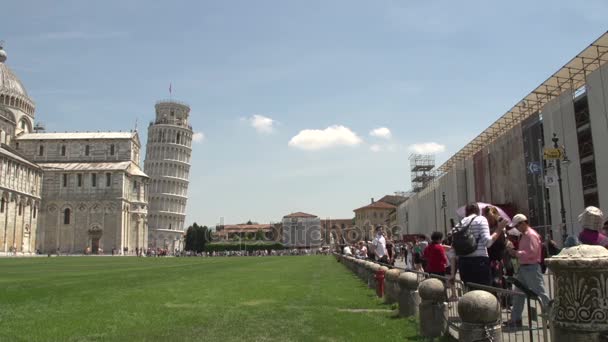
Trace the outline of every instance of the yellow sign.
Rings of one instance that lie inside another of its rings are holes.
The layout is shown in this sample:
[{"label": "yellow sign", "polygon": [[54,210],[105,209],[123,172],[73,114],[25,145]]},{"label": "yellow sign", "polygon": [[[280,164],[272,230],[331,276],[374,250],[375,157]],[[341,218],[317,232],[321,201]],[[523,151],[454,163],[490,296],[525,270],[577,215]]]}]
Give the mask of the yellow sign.
[{"label": "yellow sign", "polygon": [[561,148],[545,148],[544,151],[544,156],[543,156],[545,160],[550,159],[563,159],[564,154]]}]

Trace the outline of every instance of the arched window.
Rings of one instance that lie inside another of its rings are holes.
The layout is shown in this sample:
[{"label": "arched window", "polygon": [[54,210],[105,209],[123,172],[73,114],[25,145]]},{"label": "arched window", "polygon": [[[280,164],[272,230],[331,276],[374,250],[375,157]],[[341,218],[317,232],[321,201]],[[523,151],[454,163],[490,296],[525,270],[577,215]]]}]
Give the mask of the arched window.
[{"label": "arched window", "polygon": [[64,224],[70,224],[70,218],[71,212],[69,208],[66,208],[64,211]]}]

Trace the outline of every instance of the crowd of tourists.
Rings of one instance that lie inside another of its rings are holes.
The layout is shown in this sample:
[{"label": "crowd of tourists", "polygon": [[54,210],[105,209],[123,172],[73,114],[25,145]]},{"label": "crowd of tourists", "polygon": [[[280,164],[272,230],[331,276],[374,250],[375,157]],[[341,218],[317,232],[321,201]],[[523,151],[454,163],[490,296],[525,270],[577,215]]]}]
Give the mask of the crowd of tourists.
[{"label": "crowd of tourists", "polygon": [[[508,289],[511,283],[505,280],[509,277],[514,277],[515,281],[537,295],[543,307],[547,309],[550,301],[545,288],[543,273],[545,273],[544,259],[560,252],[555,242],[550,239],[543,239],[537,231],[530,226],[528,219],[524,214],[516,214],[512,219],[495,207],[490,205],[480,207],[476,202],[465,206],[465,216],[446,237],[439,231],[433,232],[429,239],[422,237],[394,249],[395,244],[387,240],[382,227],[377,227],[375,237],[368,248],[361,242],[352,248],[347,245],[342,253],[352,255],[358,258],[368,258],[384,263],[393,264],[395,255],[404,259],[406,268],[445,277],[448,281],[448,285],[453,284],[457,277],[463,282]],[[571,236],[566,239],[563,247],[570,247],[580,244],[598,245],[608,248],[608,220],[605,220],[601,210],[595,207],[588,207],[578,217],[582,230],[578,237]],[[509,327],[521,327],[525,296],[514,296],[512,302],[511,319],[504,324]],[[389,248],[394,251],[389,255]]]},{"label": "crowd of tourists", "polygon": [[313,249],[295,249],[273,250],[258,250],[248,251],[244,250],[238,251],[213,251],[209,252],[205,251],[201,252],[187,251],[182,254],[182,256],[195,257],[231,257],[252,256],[256,257],[269,256],[297,256],[320,255],[329,255],[331,251],[327,248],[317,248]]}]

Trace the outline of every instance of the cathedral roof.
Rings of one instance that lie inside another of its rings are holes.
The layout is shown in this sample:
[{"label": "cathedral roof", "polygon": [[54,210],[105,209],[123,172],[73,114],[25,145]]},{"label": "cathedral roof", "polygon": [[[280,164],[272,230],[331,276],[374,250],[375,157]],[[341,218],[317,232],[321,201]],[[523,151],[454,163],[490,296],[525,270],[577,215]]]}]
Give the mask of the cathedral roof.
[{"label": "cathedral roof", "polygon": [[25,97],[29,97],[25,88],[22,83],[16,75],[4,63],[0,62],[0,94],[16,95],[20,95]]},{"label": "cathedral roof", "polygon": [[69,163],[38,163],[43,169],[49,171],[53,170],[62,171],[97,171],[101,172],[106,171],[123,171],[131,175],[135,176],[148,177],[136,164],[130,161],[122,161],[120,162],[91,162]]},{"label": "cathedral roof", "polygon": [[0,155],[3,155],[9,157],[9,158],[17,161],[27,165],[31,167],[39,169],[41,167],[29,161],[23,157],[15,153],[1,145],[0,146]]},{"label": "cathedral roof", "polygon": [[88,139],[130,139],[136,136],[138,132],[133,131],[129,132],[76,132],[54,133],[28,133],[21,135],[16,139],[20,140],[68,140],[75,139],[73,140]]},{"label": "cathedral roof", "polygon": [[34,104],[27,93],[26,89],[20,80],[5,63],[7,56],[6,52],[4,51],[0,41],[0,94],[22,100],[21,102],[12,104],[10,106],[23,107],[27,102],[29,115],[30,109],[34,109]]}]

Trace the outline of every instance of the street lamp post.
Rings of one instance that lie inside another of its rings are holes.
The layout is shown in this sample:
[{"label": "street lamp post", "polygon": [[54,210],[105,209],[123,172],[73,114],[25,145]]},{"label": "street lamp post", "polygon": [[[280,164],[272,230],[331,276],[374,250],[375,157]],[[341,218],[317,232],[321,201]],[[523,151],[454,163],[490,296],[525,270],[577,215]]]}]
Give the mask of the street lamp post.
[{"label": "street lamp post", "polygon": [[442,205],[444,222],[444,236],[448,237],[447,236],[447,205],[446,196],[445,192],[442,192]]},{"label": "street lamp post", "polygon": [[[556,167],[558,180],[558,184],[561,210],[560,210],[562,225],[562,243],[566,241],[567,236],[566,221],[566,212],[564,204],[563,191],[562,187],[561,166],[561,159],[556,159]],[[554,144],[553,147],[557,149],[559,147],[558,143],[559,139],[554,132],[552,140]]]}]

